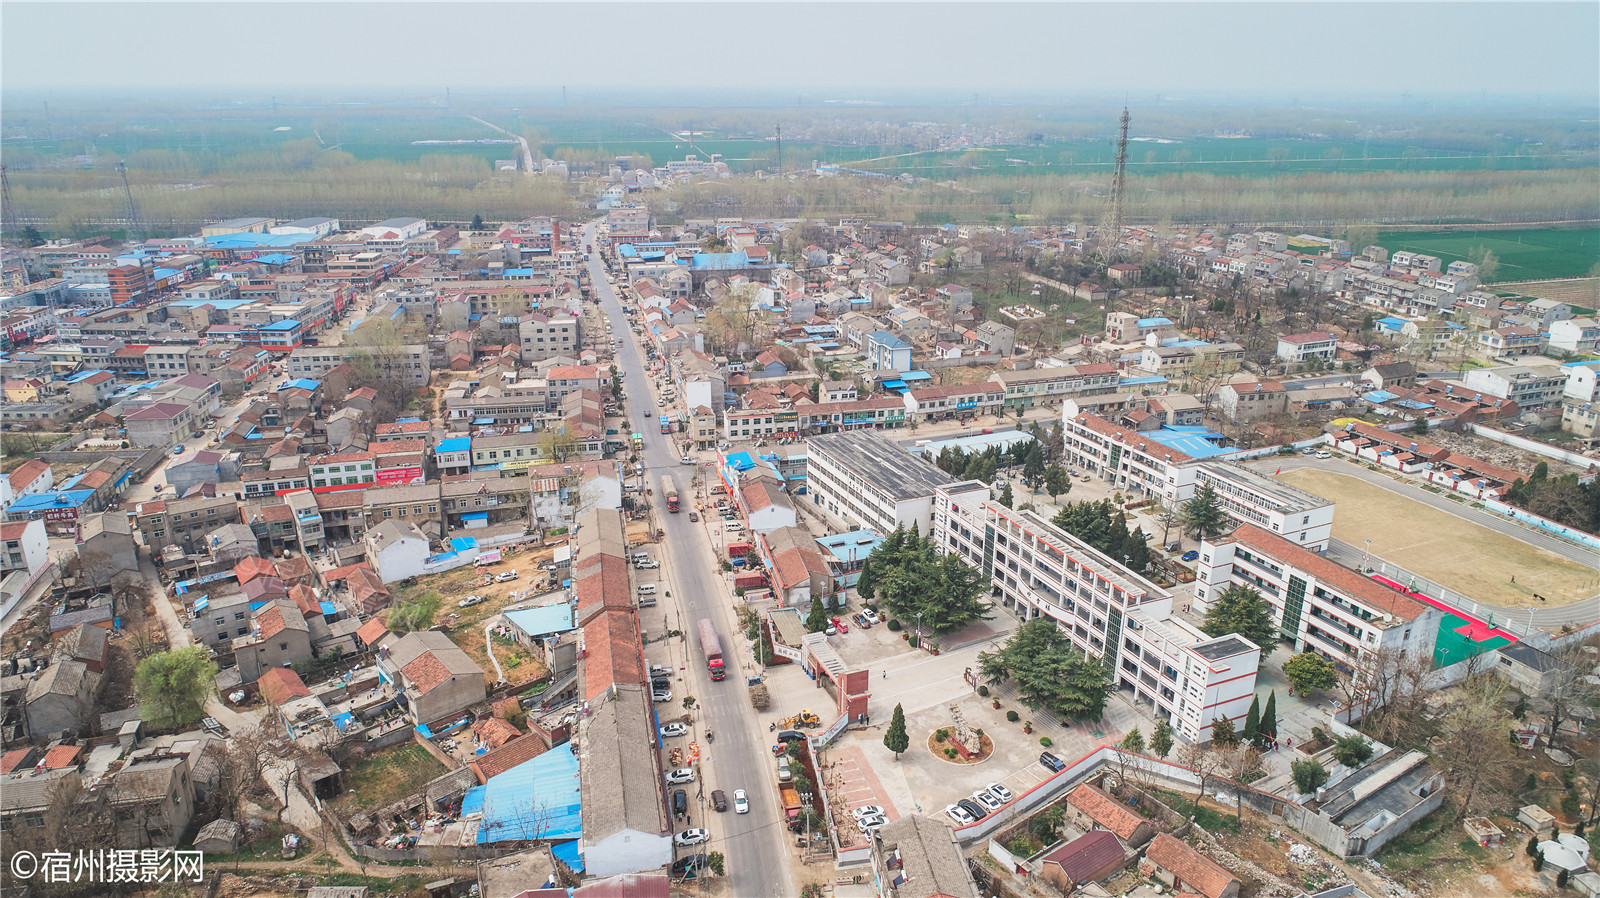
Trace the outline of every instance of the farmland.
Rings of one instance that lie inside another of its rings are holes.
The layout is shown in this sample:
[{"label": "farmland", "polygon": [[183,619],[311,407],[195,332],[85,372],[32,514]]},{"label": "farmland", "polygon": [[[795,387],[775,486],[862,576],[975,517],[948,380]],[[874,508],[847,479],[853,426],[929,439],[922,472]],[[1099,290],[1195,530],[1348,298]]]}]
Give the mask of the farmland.
[{"label": "farmland", "polygon": [[1390,251],[1404,250],[1420,252],[1439,257],[1445,263],[1467,259],[1478,247],[1486,248],[1499,258],[1499,267],[1493,281],[1518,281],[1581,276],[1587,274],[1600,259],[1600,228],[1572,229],[1453,231],[1401,231],[1380,233],[1378,243]]}]

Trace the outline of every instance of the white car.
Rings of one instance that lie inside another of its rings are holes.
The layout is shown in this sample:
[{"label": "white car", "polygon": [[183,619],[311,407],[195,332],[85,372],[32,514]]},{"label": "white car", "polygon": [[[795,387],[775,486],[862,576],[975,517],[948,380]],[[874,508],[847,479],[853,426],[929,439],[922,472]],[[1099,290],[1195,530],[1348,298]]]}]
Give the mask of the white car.
[{"label": "white car", "polygon": [[875,611],[867,610],[863,612],[864,618],[871,624],[877,625],[882,622],[879,616]]},{"label": "white car", "polygon": [[695,770],[686,767],[673,770],[666,775],[666,782],[670,785],[680,785],[694,782],[696,778]]},{"label": "white car", "polygon": [[652,700],[656,703],[664,703],[671,702],[673,698],[673,693],[669,690],[653,690],[652,695]]},{"label": "white car", "polygon": [[660,567],[660,562],[652,559],[638,563],[636,567],[640,569],[656,569]]},{"label": "white car", "polygon": [[877,816],[885,816],[885,811],[881,806],[871,805],[868,805],[855,808],[851,812],[853,817],[858,820],[868,817]]},{"label": "white car", "polygon": [[651,677],[670,676],[673,672],[671,668],[652,663],[648,664],[648,672]]},{"label": "white car", "polygon": [[738,814],[747,814],[749,811],[749,804],[746,792],[742,789],[736,789],[733,795],[735,812]]},{"label": "white car", "polygon": [[675,835],[673,839],[674,844],[679,847],[685,847],[700,844],[709,840],[709,834],[707,830],[702,828],[695,828],[686,830]]},{"label": "white car", "polygon": [[986,809],[991,812],[999,810],[1003,803],[998,799],[986,790],[977,790],[972,795],[973,800]]},{"label": "white car", "polygon": [[686,725],[682,723],[670,723],[660,727],[660,734],[663,739],[683,736],[687,734],[688,730]]},{"label": "white car", "polygon": [[954,804],[945,807],[944,811],[957,825],[964,826],[974,823],[975,819],[964,809]]},{"label": "white car", "polygon": [[494,582],[499,583],[512,581],[518,579],[518,573],[515,569],[497,574],[494,578]]},{"label": "white car", "polygon": [[682,456],[680,463],[683,465],[693,465],[694,463],[691,457],[687,455]]},{"label": "white car", "polygon": [[458,602],[458,607],[470,607],[481,603],[485,601],[486,597],[479,595],[472,595]]},{"label": "white car", "polygon": [[1332,454],[1325,450],[1321,450],[1315,453],[1315,457],[1318,459],[1330,459]]},{"label": "white car", "polygon": [[887,822],[887,817],[880,815],[875,815],[857,819],[857,826],[864,832],[869,833],[882,826]]},{"label": "white car", "polygon": [[739,521],[730,521],[725,525],[725,529],[730,532],[740,532],[745,529],[745,525]]},{"label": "white car", "polygon": [[988,784],[987,791],[1002,803],[1007,803],[1013,800],[1013,795],[1011,791],[1000,783],[997,782]]}]

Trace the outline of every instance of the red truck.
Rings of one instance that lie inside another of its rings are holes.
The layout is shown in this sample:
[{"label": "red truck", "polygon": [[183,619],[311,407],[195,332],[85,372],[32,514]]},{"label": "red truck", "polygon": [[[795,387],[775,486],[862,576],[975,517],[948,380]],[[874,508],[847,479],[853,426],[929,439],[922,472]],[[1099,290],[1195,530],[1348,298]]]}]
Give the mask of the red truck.
[{"label": "red truck", "polygon": [[793,832],[799,832],[803,829],[801,817],[802,805],[797,790],[791,785],[782,783],[779,787],[780,800],[785,816],[788,829]]},{"label": "red truck", "polygon": [[677,513],[680,509],[680,503],[678,491],[673,478],[669,475],[662,477],[661,485],[668,512]]},{"label": "red truck", "polygon": [[733,581],[735,587],[742,587],[747,589],[760,588],[767,585],[766,577],[763,573],[755,572],[747,573],[736,574]]},{"label": "red truck", "polygon": [[720,640],[714,625],[709,619],[701,619],[698,623],[697,627],[702,650],[706,658],[710,678],[714,681],[720,681],[726,678],[726,674]]},{"label": "red truck", "polygon": [[730,542],[727,547],[727,552],[730,558],[735,558],[744,556],[753,551],[753,545],[747,542]]}]

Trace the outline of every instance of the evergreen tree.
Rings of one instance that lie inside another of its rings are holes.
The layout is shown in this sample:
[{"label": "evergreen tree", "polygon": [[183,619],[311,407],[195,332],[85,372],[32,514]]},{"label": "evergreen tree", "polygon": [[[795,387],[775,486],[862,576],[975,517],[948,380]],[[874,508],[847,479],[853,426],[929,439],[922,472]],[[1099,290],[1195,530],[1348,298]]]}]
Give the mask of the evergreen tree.
[{"label": "evergreen tree", "polygon": [[1529,857],[1535,857],[1538,853],[1538,844],[1539,840],[1537,834],[1530,836],[1526,848],[1526,852]]},{"label": "evergreen tree", "polygon": [[883,740],[885,747],[895,754],[895,759],[898,760],[898,754],[906,751],[909,746],[909,739],[903,707],[898,703],[894,710]]},{"label": "evergreen tree", "polygon": [[1291,776],[1296,788],[1301,794],[1308,795],[1312,794],[1330,778],[1330,773],[1317,761],[1309,758],[1295,761],[1291,764]]},{"label": "evergreen tree", "polygon": [[484,229],[484,222],[480,214],[475,214],[469,226],[470,229],[475,231]]},{"label": "evergreen tree", "polygon": [[1239,739],[1234,726],[1230,719],[1220,716],[1212,720],[1212,741],[1215,746],[1221,748],[1231,748],[1238,745]]},{"label": "evergreen tree", "polygon": [[1205,483],[1197,491],[1192,499],[1183,506],[1182,517],[1184,526],[1199,538],[1209,538],[1220,534],[1226,525],[1227,519],[1221,507],[1219,498],[1209,483]]},{"label": "evergreen tree", "polygon": [[1071,487],[1071,479],[1065,468],[1059,465],[1053,465],[1046,471],[1045,480],[1045,489],[1052,499],[1070,491]]},{"label": "evergreen tree", "polygon": [[805,621],[807,630],[814,633],[823,631],[828,627],[829,621],[820,594],[813,593],[810,609]]},{"label": "evergreen tree", "polygon": [[860,598],[864,602],[872,601],[875,585],[873,568],[870,555],[863,563],[855,587]]},{"label": "evergreen tree", "polygon": [[1263,736],[1273,740],[1278,738],[1276,702],[1275,690],[1271,690],[1263,711],[1260,723],[1260,731]]},{"label": "evergreen tree", "polygon": [[1271,608],[1253,587],[1229,586],[1211,605],[1201,628],[1208,636],[1219,637],[1230,634],[1238,634],[1261,648],[1265,657],[1277,640],[1277,628],[1273,621]]},{"label": "evergreen tree", "polygon": [[1028,447],[1023,465],[1023,475],[1030,483],[1036,485],[1045,474],[1045,461],[1043,449],[1037,441],[1028,442]]},{"label": "evergreen tree", "polygon": [[1127,733],[1119,745],[1120,748],[1131,753],[1141,754],[1145,753],[1146,749],[1145,741],[1141,731],[1138,727],[1136,727]]},{"label": "evergreen tree", "polygon": [[1150,750],[1157,757],[1165,759],[1173,747],[1172,728],[1166,720],[1159,720],[1155,727],[1150,742]]},{"label": "evergreen tree", "polygon": [[1321,655],[1311,651],[1304,651],[1286,661],[1283,668],[1286,677],[1294,689],[1305,695],[1309,695],[1314,689],[1329,689],[1337,684],[1337,672],[1332,663]]},{"label": "evergreen tree", "polygon": [[1246,721],[1241,736],[1244,741],[1259,746],[1261,741],[1260,736],[1260,729],[1261,721],[1259,696],[1253,696],[1247,715]]},{"label": "evergreen tree", "polygon": [[1544,864],[1544,856],[1542,850],[1535,853],[1533,860],[1532,868],[1534,872],[1541,872]]},{"label": "evergreen tree", "polygon": [[1011,484],[1007,482],[1000,495],[998,501],[1007,508],[1013,508],[1014,504],[1014,496]]},{"label": "evergreen tree", "polygon": [[1556,880],[1557,889],[1565,889],[1568,887],[1570,875],[1568,869],[1562,868],[1558,873]]}]

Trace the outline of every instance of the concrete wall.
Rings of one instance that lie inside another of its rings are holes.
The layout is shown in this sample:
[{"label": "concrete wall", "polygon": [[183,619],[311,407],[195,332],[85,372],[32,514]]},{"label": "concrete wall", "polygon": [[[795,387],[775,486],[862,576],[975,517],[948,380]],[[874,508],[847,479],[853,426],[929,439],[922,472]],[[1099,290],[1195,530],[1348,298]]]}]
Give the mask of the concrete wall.
[{"label": "concrete wall", "polygon": [[1558,448],[1548,444],[1479,424],[1469,424],[1465,427],[1470,433],[1488,440],[1508,445],[1566,463],[1587,470],[1596,464],[1596,459]]}]

